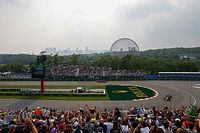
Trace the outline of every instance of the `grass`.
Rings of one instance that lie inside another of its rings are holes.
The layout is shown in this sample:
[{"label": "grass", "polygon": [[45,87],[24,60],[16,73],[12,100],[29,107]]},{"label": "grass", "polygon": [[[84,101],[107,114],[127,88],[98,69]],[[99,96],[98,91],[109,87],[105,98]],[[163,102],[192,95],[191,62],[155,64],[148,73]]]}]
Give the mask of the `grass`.
[{"label": "grass", "polygon": [[[24,96],[14,95],[15,91],[12,91],[13,88],[13,90],[18,89],[22,89],[26,88],[28,89],[32,88],[36,89],[40,89],[40,85],[0,85],[0,89],[3,90],[5,89],[5,91],[4,91],[0,92],[0,94],[7,92],[5,93],[9,94],[10,92],[10,95],[2,95],[0,97],[2,99],[33,99],[50,100],[68,100],[85,101],[102,101],[109,100],[109,99],[108,95],[104,96]],[[73,85],[48,85],[44,87],[46,88],[44,89],[71,89],[76,88],[79,86]],[[86,88],[94,89],[96,88],[105,89],[105,86],[103,85],[81,85],[81,87]],[[6,91],[8,88],[9,90],[10,91]]]},{"label": "grass", "polygon": [[140,90],[149,97],[151,97],[155,95],[155,92],[147,88],[141,87],[139,87]]},{"label": "grass", "polygon": [[105,86],[107,87],[107,89],[110,100],[131,100],[136,99],[136,97],[134,93],[128,88],[128,86],[111,85],[110,85]]},{"label": "grass", "polygon": [[90,97],[86,96],[88,97],[84,96],[79,97],[77,96],[64,96],[66,97],[62,96],[0,96],[2,100],[3,99],[35,99],[39,100],[37,99],[44,100],[67,100],[82,101],[104,101],[109,100],[108,96],[93,96],[95,97],[91,96]]},{"label": "grass", "polygon": [[[106,96],[65,96],[55,96],[57,95],[51,96],[53,95],[47,96],[25,96],[25,95],[23,96],[16,93],[17,92],[16,89],[28,89],[32,88],[36,89],[40,89],[40,85],[0,85],[0,99],[32,99],[51,100],[66,100],[85,101],[95,101],[118,100],[131,100],[136,98],[134,94],[128,88],[128,86],[112,86],[111,84],[110,88],[108,85],[107,87],[104,85],[80,85],[80,86],[84,88],[95,89],[95,88],[106,89]],[[47,85],[46,84],[45,89],[74,89],[78,87],[79,85]],[[142,92],[146,94],[148,94],[148,96],[150,96],[155,95],[153,94],[155,93],[150,90],[145,88],[141,88]],[[122,93],[116,94],[118,93],[112,93],[116,90],[122,91],[121,90],[127,91],[127,93]]]},{"label": "grass", "polygon": [[[103,85],[79,85],[79,86],[77,85],[45,85],[44,88],[47,89],[71,89],[76,88],[80,86],[82,86],[80,87],[94,89],[96,88],[105,89],[105,86]],[[27,88],[31,89],[30,88],[38,89],[36,88],[40,89],[40,85],[0,85],[0,88],[3,89],[13,89],[11,88],[16,89]]]}]

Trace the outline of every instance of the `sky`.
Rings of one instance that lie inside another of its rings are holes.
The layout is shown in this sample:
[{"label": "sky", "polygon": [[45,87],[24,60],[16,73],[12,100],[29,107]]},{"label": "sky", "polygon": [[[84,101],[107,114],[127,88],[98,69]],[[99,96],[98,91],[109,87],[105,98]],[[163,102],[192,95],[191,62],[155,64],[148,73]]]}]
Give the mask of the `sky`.
[{"label": "sky", "polygon": [[74,49],[78,48],[83,49],[86,47],[97,50],[109,50],[112,44],[119,38],[129,38],[135,41],[138,45],[141,51],[151,49],[178,47],[200,47],[200,0],[0,0],[0,53],[38,53],[42,50],[48,47],[55,47],[58,49],[65,49],[69,48]]}]

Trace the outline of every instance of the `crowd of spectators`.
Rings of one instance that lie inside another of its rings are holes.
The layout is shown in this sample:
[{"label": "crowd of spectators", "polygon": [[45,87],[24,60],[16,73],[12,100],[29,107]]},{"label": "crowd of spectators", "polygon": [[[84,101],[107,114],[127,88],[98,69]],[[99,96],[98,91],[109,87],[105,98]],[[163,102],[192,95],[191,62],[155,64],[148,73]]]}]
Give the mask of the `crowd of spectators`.
[{"label": "crowd of spectators", "polygon": [[12,80],[17,79],[30,79],[31,78],[31,74],[26,72],[22,73],[8,72],[4,72],[6,73],[0,73],[0,79],[14,79]]},{"label": "crowd of spectators", "polygon": [[85,104],[84,108],[73,109],[69,110],[59,110],[54,108],[38,107],[35,109],[30,109],[26,108],[21,110],[0,110],[0,133],[30,133],[28,132],[37,133],[200,133],[200,116],[193,116],[186,114],[186,107],[177,108],[164,106],[163,108],[159,108],[151,107],[153,108],[138,107],[134,107],[123,110],[118,108],[108,109],[109,108],[102,109],[94,107],[94,108],[89,107]]},{"label": "crowd of spectators", "polygon": [[75,66],[71,65],[64,64],[60,64],[60,65],[53,66],[51,69],[51,75],[54,76],[140,76],[144,75],[144,72],[142,72],[139,70],[119,70],[121,69],[113,70],[112,68],[108,67],[98,67],[82,65]]},{"label": "crowd of spectators", "polygon": [[[119,69],[115,70],[109,67],[98,67],[82,65],[76,65],[76,66],[65,64],[61,64],[53,66],[49,69],[48,68],[46,72],[45,70],[46,76],[51,77],[55,77],[74,76],[87,76],[91,78],[97,77],[110,76],[144,76],[145,74],[145,73],[139,70],[123,70]],[[26,72],[22,73],[8,72],[2,72],[4,73],[0,73],[0,79],[6,80],[7,79],[18,79],[16,80],[25,79],[31,79],[31,73]]]}]

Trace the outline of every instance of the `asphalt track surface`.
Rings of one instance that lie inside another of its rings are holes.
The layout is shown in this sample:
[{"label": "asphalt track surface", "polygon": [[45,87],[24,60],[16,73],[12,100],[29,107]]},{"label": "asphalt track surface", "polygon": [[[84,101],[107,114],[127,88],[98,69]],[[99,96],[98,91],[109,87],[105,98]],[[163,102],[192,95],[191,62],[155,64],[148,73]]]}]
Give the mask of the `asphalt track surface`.
[{"label": "asphalt track surface", "polygon": [[[90,107],[109,108],[119,107],[120,108],[126,108],[145,105],[143,106],[147,107],[151,107],[154,106],[159,107],[163,107],[164,105],[177,107],[190,105],[190,103],[193,104],[197,104],[195,105],[200,106],[200,88],[193,87],[196,85],[200,85],[200,81],[110,81],[104,84],[107,85],[136,85],[148,87],[153,89],[157,91],[159,95],[151,99],[146,100],[132,101],[134,100],[124,101],[79,101],[57,100],[40,100],[34,99],[36,100],[8,99],[0,99],[0,109],[20,109],[25,107],[34,108],[39,107],[37,106],[43,107],[43,106],[51,108],[52,107],[59,109],[69,110],[70,109],[76,109],[82,107],[83,107],[87,104]],[[87,81],[80,82],[62,81],[56,81],[50,82],[46,81],[44,85],[74,85],[78,86],[85,85],[91,85],[102,84],[104,83],[99,83],[92,81],[93,82]],[[6,81],[2,81],[1,80],[0,85],[38,85],[41,83],[38,81]],[[172,101],[168,102],[163,100],[163,99],[166,94],[169,94],[173,96]],[[191,97],[190,94],[190,89],[191,91]]]}]

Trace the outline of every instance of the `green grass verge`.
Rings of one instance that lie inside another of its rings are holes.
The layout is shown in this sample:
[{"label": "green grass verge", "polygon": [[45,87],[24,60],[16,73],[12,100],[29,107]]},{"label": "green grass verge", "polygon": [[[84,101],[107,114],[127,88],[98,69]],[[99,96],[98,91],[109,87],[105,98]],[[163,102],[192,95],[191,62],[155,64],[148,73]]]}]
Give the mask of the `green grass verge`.
[{"label": "green grass verge", "polygon": [[[109,99],[108,95],[104,96],[71,96],[72,95],[66,96],[57,95],[55,96],[50,95],[48,96],[23,96],[18,94],[20,93],[15,93],[19,90],[18,89],[28,88],[27,89],[33,88],[38,89],[40,89],[40,86],[38,85],[0,85],[0,98],[3,99],[33,99],[50,100],[68,100],[85,101],[100,101],[109,100]],[[73,85],[49,85],[44,87],[46,88],[44,89],[69,89],[76,88],[79,86]],[[103,85],[81,85],[81,87],[86,88],[94,89],[96,88],[105,89],[105,86]]]},{"label": "green grass verge", "polygon": [[106,87],[110,100],[131,100],[136,99],[136,97],[128,87],[128,86],[111,85],[110,85],[107,85]]},{"label": "green grass verge", "polygon": [[[47,85],[43,87],[46,89],[72,89],[80,86],[83,87],[93,89],[98,88],[102,89],[104,88],[105,90],[105,86],[103,85]],[[41,85],[0,85],[0,88],[3,89],[7,89],[14,88],[18,89],[21,88],[19,89],[24,88],[33,88],[37,89],[38,88],[39,90],[40,86]]]},{"label": "green grass verge", "polygon": [[[40,89],[40,86],[38,85],[0,85],[0,98],[5,99],[5,98],[18,99],[32,99],[51,100],[73,100],[80,101],[85,100],[94,101],[103,100],[101,101],[108,100],[129,100],[138,99],[136,95],[129,89],[129,86],[110,85],[104,86],[106,85],[80,85],[81,87],[85,88],[96,89],[94,88],[106,89],[106,96],[100,96],[96,95],[90,96],[85,96],[79,95],[81,96],[73,95],[60,95],[60,94],[41,96],[36,95],[32,96],[28,95],[30,96],[21,95],[19,92],[19,89],[27,88],[28,89],[32,88],[39,89]],[[49,85],[45,86],[45,89],[70,89],[74,88],[74,89],[78,87],[78,85]],[[149,97],[151,97],[155,95],[155,92],[147,88],[137,86],[139,87],[136,88],[138,88],[145,94]]]},{"label": "green grass verge", "polygon": [[105,101],[110,99],[106,96],[94,96],[96,97],[90,96],[86,96],[88,97],[84,96],[80,96],[82,97],[76,96],[64,96],[66,97],[60,96],[0,96],[1,99],[33,99],[48,100],[67,100],[82,101]]},{"label": "green grass verge", "polygon": [[141,91],[149,97],[151,97],[155,95],[155,92],[150,89],[142,87],[138,87]]}]

